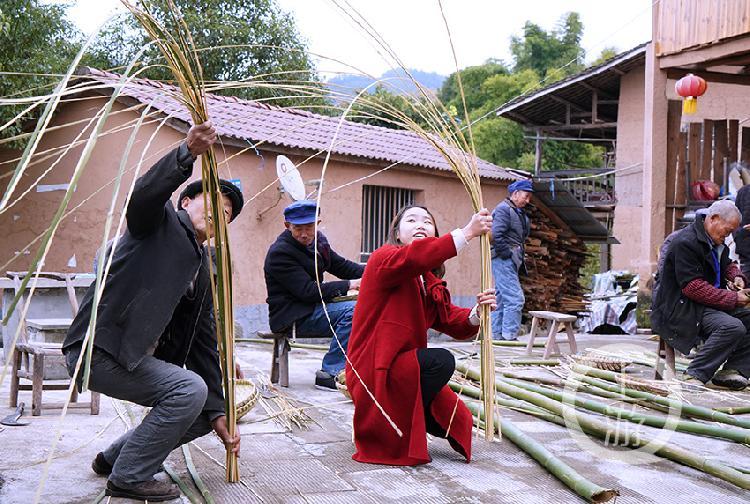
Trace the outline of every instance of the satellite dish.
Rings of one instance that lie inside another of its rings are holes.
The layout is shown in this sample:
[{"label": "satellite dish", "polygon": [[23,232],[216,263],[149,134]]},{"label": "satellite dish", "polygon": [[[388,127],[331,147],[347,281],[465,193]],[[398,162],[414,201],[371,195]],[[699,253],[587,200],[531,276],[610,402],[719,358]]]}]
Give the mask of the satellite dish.
[{"label": "satellite dish", "polygon": [[298,170],[292,161],[283,155],[278,155],[276,161],[277,175],[282,186],[285,192],[290,195],[294,201],[303,200],[306,196],[304,184],[301,176]]}]

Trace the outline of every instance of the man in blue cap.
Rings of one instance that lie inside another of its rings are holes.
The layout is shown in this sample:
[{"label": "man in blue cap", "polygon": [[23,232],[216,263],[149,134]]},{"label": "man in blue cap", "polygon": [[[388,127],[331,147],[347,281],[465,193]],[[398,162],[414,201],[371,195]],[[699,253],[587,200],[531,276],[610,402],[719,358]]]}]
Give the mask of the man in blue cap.
[{"label": "man in blue cap", "polygon": [[533,189],[531,180],[518,180],[508,187],[508,197],[496,206],[493,212],[492,237],[493,252],[492,267],[496,287],[497,309],[491,314],[493,339],[516,340],[521,322],[522,311],[525,301],[519,278],[519,272],[527,274],[524,259],[524,243],[530,232],[530,220],[523,208],[530,202]]},{"label": "man in blue cap", "polygon": [[[333,251],[324,235],[318,231],[316,240],[316,225],[320,224],[317,214],[317,207],[315,201],[303,200],[292,203],[284,209],[285,229],[268,250],[264,266],[270,327],[273,332],[291,331],[294,325],[297,336],[333,336],[328,353],[324,356],[321,370],[316,372],[315,387],[327,390],[336,390],[335,378],[345,367],[344,352],[350,335],[355,302],[351,301],[330,302],[337,296],[345,296],[350,289],[358,290],[365,266],[343,258]],[[326,271],[343,280],[321,282]],[[315,255],[317,247],[317,276]],[[326,303],[324,309],[320,294]],[[331,326],[336,334],[331,335]]]}]

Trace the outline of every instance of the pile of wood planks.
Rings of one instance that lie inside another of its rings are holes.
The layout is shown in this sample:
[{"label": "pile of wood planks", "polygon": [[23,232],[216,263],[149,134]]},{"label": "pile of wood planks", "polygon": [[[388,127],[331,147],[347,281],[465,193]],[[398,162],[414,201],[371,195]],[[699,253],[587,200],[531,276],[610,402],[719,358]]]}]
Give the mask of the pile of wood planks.
[{"label": "pile of wood planks", "polygon": [[525,208],[531,219],[531,231],[526,243],[526,263],[529,277],[520,276],[526,300],[524,311],[537,310],[545,310],[566,313],[574,313],[586,310],[584,299],[584,289],[579,282],[579,273],[587,254],[585,244],[549,210],[544,210],[530,204]]}]

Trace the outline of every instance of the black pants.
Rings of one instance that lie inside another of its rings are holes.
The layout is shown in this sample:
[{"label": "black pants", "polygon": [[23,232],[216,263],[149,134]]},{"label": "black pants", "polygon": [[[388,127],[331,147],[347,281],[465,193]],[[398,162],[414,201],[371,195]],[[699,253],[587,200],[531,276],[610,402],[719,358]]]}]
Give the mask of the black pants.
[{"label": "black pants", "polygon": [[439,348],[426,348],[417,350],[417,357],[420,368],[420,381],[422,396],[422,401],[425,414],[426,431],[434,436],[445,437],[446,432],[436,421],[430,411],[430,405],[438,393],[449,381],[455,369],[455,360],[451,352],[445,349]]},{"label": "black pants", "polygon": [[701,335],[704,341],[697,354],[690,364],[688,370],[690,374],[705,383],[712,378],[715,373],[723,364],[725,369],[737,370],[746,377],[750,376],[750,309],[740,308],[729,313],[705,307],[701,321]]}]

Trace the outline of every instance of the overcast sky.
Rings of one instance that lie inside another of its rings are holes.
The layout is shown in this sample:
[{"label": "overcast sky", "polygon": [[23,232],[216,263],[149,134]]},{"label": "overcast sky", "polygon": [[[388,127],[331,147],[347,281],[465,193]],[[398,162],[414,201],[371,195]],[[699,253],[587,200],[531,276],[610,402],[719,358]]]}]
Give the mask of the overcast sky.
[{"label": "overcast sky", "polygon": [[[457,54],[459,67],[481,64],[490,57],[510,61],[509,42],[512,35],[521,35],[525,21],[529,20],[550,30],[565,12],[574,11],[581,15],[584,26],[582,46],[586,49],[588,62],[595,59],[604,47],[614,46],[622,52],[651,38],[651,0],[606,1],[595,0],[444,0],[443,4]],[[437,0],[349,0],[349,2],[389,44],[408,67],[447,75],[455,70],[448,38]],[[378,54],[380,48],[368,38],[363,29],[355,25],[339,12],[331,0],[278,0],[282,8],[293,13],[300,31],[307,40],[310,52],[338,60],[378,77],[392,66]],[[84,32],[91,33],[113,12],[122,10],[119,0],[76,0],[70,11],[71,18]],[[318,69],[324,77],[334,72],[347,71],[344,66],[324,59],[316,59]]]}]

